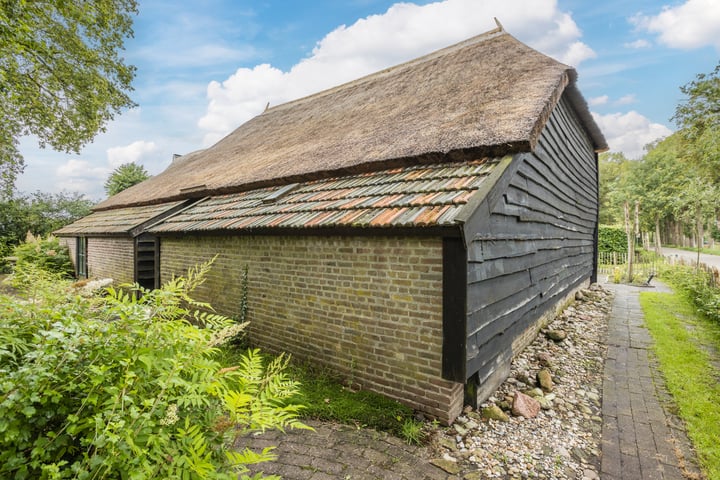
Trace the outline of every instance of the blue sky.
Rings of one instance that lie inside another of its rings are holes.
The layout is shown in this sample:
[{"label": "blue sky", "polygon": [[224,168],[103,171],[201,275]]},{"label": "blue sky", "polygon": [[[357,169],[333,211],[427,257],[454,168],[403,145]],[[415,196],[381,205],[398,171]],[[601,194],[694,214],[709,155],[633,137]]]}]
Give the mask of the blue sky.
[{"label": "blue sky", "polygon": [[19,191],[78,191],[97,201],[105,197],[102,185],[112,169],[130,160],[143,164],[152,175],[164,170],[175,153],[184,154],[210,145],[244,122],[262,112],[268,102],[274,105],[304,96],[452,44],[494,28],[493,16],[498,18],[508,32],[529,45],[578,69],[580,88],[611,147],[634,159],[642,155],[644,145],[675,130],[670,118],[682,96],[678,88],[702,72],[710,72],[718,62],[720,47],[720,3],[716,0],[606,0],[598,3],[585,0],[460,0],[397,2],[385,0],[316,0],[305,3],[287,0],[203,0],[195,1],[139,0],[139,13],[135,22],[135,36],[126,44],[125,58],[138,68],[132,96],[139,107],[123,112],[77,156],[39,149],[33,137],[20,142],[27,166],[17,185]]}]

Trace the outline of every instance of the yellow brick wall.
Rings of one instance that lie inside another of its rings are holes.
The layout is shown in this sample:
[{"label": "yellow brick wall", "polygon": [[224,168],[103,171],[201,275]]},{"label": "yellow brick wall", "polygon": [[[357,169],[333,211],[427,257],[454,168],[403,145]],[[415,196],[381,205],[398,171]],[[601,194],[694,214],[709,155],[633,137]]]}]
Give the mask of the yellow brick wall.
[{"label": "yellow brick wall", "polygon": [[199,299],[208,301],[222,314],[237,315],[241,293],[242,267],[249,266],[249,289],[248,298],[251,342],[266,349],[290,352],[297,358],[324,363],[342,374],[347,381],[384,394],[446,421],[454,419],[462,409],[463,385],[442,380],[442,240],[438,238],[393,237],[245,236],[209,236],[205,237],[166,238],[161,239],[161,281],[184,273],[190,267],[219,254],[209,278],[198,293]]},{"label": "yellow brick wall", "polygon": [[88,260],[88,276],[91,278],[111,278],[117,283],[130,283],[134,281],[134,241],[130,238],[117,237],[97,238],[90,237],[88,240],[87,250]]}]

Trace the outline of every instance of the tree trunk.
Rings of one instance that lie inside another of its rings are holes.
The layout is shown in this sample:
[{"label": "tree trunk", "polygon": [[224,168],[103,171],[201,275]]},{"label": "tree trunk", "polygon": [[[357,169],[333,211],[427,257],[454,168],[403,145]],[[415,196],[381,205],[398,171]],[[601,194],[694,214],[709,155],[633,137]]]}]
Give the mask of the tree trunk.
[{"label": "tree trunk", "polygon": [[660,232],[660,217],[656,215],[655,224],[655,250],[656,254],[661,255],[662,253],[662,246]]},{"label": "tree trunk", "polygon": [[700,256],[703,245],[704,230],[704,226],[702,216],[702,211],[699,205],[696,209],[696,228],[697,250],[697,254],[696,271],[700,272],[699,271],[700,267]]},{"label": "tree trunk", "polygon": [[628,268],[627,275],[629,283],[632,283],[633,278],[634,248],[634,230],[631,226],[630,221],[630,208],[627,200],[624,204],[624,215],[625,229],[627,238],[628,254]]}]

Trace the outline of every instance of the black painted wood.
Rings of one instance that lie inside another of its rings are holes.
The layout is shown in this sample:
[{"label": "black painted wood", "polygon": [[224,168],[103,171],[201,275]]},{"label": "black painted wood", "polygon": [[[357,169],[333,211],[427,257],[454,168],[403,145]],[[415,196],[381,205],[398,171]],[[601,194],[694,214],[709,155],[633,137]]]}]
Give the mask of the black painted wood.
[{"label": "black painted wood", "polygon": [[465,248],[461,239],[456,237],[444,237],[443,242],[443,332],[442,355],[442,375],[444,379],[463,383],[466,379],[465,369],[466,335],[466,299],[467,291],[465,287],[466,271],[467,266]]},{"label": "black painted wood", "polygon": [[513,163],[488,194],[486,200],[465,223],[464,232],[467,243],[467,285],[466,356],[465,377],[480,382],[490,377],[503,361],[512,357],[512,343],[543,314],[572,290],[593,276],[598,209],[597,190],[597,156],[587,135],[564,97],[555,108],[533,152],[516,156]]}]

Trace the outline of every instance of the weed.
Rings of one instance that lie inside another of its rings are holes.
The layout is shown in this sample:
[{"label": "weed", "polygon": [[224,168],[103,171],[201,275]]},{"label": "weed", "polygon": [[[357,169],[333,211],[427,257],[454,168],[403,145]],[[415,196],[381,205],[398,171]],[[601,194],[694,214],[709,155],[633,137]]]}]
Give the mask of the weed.
[{"label": "weed", "polygon": [[402,425],[401,431],[401,435],[408,445],[421,445],[425,437],[424,430],[423,431],[424,424],[420,422],[413,419],[405,419]]}]

